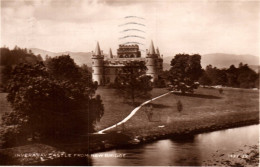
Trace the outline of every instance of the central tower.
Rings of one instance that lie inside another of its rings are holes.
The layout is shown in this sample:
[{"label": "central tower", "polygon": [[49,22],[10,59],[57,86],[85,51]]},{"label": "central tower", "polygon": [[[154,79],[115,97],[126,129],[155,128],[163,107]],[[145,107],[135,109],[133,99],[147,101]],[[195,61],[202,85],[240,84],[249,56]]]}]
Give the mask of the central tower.
[{"label": "central tower", "polygon": [[139,51],[139,47],[136,43],[135,45],[119,45],[119,49],[117,49],[117,52],[118,58],[140,58],[141,56],[141,52]]},{"label": "central tower", "polygon": [[104,84],[103,83],[104,65],[104,56],[100,49],[99,43],[97,41],[97,44],[95,52],[92,56],[92,69],[93,69],[92,73],[92,77],[93,81],[98,83],[98,85]]}]

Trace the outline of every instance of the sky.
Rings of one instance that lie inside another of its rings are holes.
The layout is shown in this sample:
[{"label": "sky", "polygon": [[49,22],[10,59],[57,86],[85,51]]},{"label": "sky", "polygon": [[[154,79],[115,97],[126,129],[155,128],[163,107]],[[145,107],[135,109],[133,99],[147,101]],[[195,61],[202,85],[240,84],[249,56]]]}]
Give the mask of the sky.
[{"label": "sky", "polygon": [[[134,0],[130,1],[124,0],[1,0],[1,46],[5,46],[12,48],[16,45],[23,48],[38,48],[54,52],[70,51],[85,52],[94,51],[98,40],[103,53],[108,53],[110,47],[115,55],[118,44],[129,41],[137,41],[145,45],[140,45],[140,49],[148,49],[152,39],[156,48],[159,47],[161,53],[165,56],[171,56],[178,53],[200,54],[215,53],[244,54],[251,54],[260,57],[260,1],[224,0],[220,1],[212,0]],[[119,38],[127,35],[136,35],[144,37],[146,39],[136,38],[129,38],[121,40]],[[128,28],[133,29],[139,29],[145,32],[133,32],[121,33],[121,31]],[[146,26],[136,25],[119,26],[128,22],[137,22]],[[136,18],[124,18],[127,16],[137,16],[144,19]]]}]

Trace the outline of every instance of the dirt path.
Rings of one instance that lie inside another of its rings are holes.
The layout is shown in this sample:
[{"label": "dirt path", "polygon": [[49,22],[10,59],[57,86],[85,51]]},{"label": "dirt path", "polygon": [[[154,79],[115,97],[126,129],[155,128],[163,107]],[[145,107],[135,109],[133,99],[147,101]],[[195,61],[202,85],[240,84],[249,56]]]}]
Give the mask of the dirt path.
[{"label": "dirt path", "polygon": [[136,113],[140,108],[149,103],[152,101],[167,95],[173,92],[174,91],[171,91],[166,93],[151,99],[152,100],[148,100],[143,103],[137,107],[133,110],[132,111],[130,114],[121,121],[116,124],[113,125],[109,127],[104,129],[97,132],[95,133],[101,134],[105,131],[109,130],[118,126],[126,122],[127,121],[136,114]]}]

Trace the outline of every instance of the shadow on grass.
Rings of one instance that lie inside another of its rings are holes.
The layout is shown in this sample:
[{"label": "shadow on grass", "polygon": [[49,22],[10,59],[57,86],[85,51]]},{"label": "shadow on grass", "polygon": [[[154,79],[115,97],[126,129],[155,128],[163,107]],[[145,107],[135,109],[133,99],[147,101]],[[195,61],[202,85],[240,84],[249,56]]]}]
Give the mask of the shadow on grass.
[{"label": "shadow on grass", "polygon": [[184,94],[177,92],[173,93],[174,95],[181,96],[195,97],[198,98],[213,99],[221,99],[222,97],[211,95],[197,94],[186,93]]},{"label": "shadow on grass", "polygon": [[159,104],[149,103],[152,104],[153,108],[169,108],[170,106],[162,104]]},{"label": "shadow on grass", "polygon": [[[152,100],[149,104],[148,102],[146,105],[143,106],[146,107],[152,105],[154,109],[155,108],[169,108],[170,106],[162,104],[156,104],[152,103]],[[134,102],[134,104],[131,102],[124,102],[124,103],[134,107],[136,107],[140,106],[143,102]],[[147,101],[146,99],[145,101]]]},{"label": "shadow on grass", "polygon": [[125,101],[127,102],[122,102],[124,103],[134,107],[137,107],[143,103],[141,102],[135,102],[133,103],[129,101]]}]

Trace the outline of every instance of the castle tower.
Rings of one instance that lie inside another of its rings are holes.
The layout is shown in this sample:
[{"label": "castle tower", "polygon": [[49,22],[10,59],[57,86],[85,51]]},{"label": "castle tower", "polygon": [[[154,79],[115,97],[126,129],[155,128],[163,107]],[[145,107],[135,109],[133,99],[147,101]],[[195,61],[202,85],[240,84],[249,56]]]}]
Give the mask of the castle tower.
[{"label": "castle tower", "polygon": [[160,56],[159,48],[157,46],[156,53],[157,54]]},{"label": "castle tower", "polygon": [[109,58],[113,58],[113,56],[111,48],[110,47],[109,54],[108,58],[109,56]]},{"label": "castle tower", "polygon": [[157,68],[158,76],[163,70],[163,56],[161,55],[160,54],[159,48],[157,46],[156,53],[158,55],[157,64]]},{"label": "castle tower", "polygon": [[103,84],[103,72],[104,60],[104,56],[101,51],[100,48],[98,41],[97,43],[95,53],[93,53],[92,58],[92,68],[93,70],[92,75],[92,79],[95,83],[95,81],[98,82],[98,86],[99,85]]},{"label": "castle tower", "polygon": [[158,80],[158,73],[157,69],[158,69],[157,65],[158,61],[158,56],[159,56],[155,51],[154,45],[152,40],[150,46],[150,47],[147,54],[146,59],[146,64],[147,70],[146,74],[151,76],[152,77],[152,81],[156,80],[157,78]]}]

